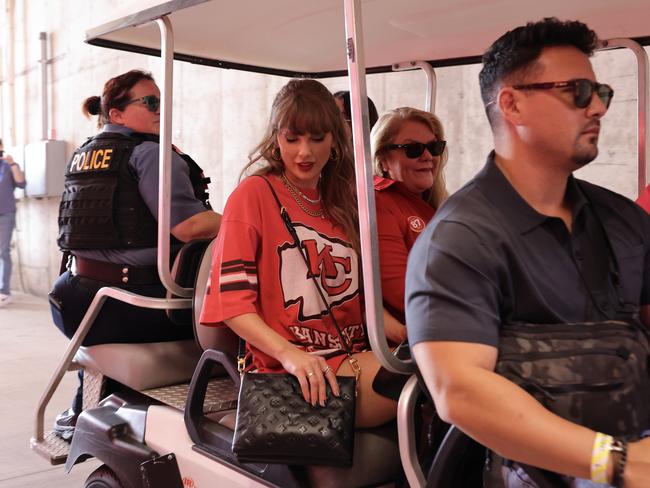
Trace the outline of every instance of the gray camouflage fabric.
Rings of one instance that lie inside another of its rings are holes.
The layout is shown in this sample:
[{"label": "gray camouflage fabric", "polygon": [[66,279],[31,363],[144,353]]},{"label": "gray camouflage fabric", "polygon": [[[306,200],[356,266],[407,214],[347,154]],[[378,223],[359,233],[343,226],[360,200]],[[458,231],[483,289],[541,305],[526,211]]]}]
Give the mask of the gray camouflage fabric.
[{"label": "gray camouflage fabric", "polygon": [[[507,324],[502,327],[496,371],[527,391],[549,410],[570,421],[607,434],[632,440],[646,436],[650,420],[650,381],[648,367],[650,355],[648,332],[638,319],[627,321],[613,321],[560,324]],[[494,453],[491,472],[497,474],[485,487],[538,488],[519,465],[501,466],[503,460]],[[562,477],[566,487],[577,488],[599,488],[609,486],[586,480]]]},{"label": "gray camouflage fabric", "polygon": [[570,324],[520,324],[504,325],[501,333],[496,371],[526,390],[549,410],[570,421],[607,434],[633,439],[639,437],[648,426],[650,418],[650,380],[648,376],[648,359],[650,355],[650,347],[644,326],[637,321],[607,321]]}]

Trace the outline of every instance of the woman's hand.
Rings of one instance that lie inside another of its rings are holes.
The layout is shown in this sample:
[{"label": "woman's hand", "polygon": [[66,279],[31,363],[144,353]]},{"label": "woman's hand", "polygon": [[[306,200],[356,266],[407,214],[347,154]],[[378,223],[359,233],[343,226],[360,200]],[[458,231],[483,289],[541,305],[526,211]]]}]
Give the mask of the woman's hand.
[{"label": "woman's hand", "polygon": [[331,388],[334,395],[338,397],[340,393],[335,371],[331,369],[323,357],[306,353],[287,342],[288,346],[276,359],[280,361],[285,370],[296,377],[299,381],[303,396],[306,401],[314,406],[318,403],[324,407],[327,398],[326,391],[326,381],[329,382]]},{"label": "woman's hand", "polygon": [[384,308],[383,310],[385,334],[389,342],[393,344],[397,345],[401,343],[406,340],[407,336],[406,327],[393,316]]},{"label": "woman's hand", "polygon": [[309,354],[299,349],[277,333],[266,324],[257,313],[247,313],[230,318],[224,321],[236,334],[249,343],[278,360],[289,373],[297,377],[305,400],[315,406],[317,402],[322,406],[326,405],[326,381],[328,381],[335,396],[339,396],[340,392],[335,373],[327,364],[323,357]]}]

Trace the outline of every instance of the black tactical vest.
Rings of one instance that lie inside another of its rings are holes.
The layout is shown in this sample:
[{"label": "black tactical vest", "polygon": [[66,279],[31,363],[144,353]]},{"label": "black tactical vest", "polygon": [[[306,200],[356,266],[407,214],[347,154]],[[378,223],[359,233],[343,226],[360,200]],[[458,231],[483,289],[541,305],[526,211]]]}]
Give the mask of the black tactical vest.
[{"label": "black tactical vest", "polygon": [[[203,203],[206,209],[211,210],[211,206],[209,202],[208,185],[211,181],[209,177],[205,177],[202,169],[190,156],[180,151],[177,147],[172,145],[172,148],[176,154],[180,156],[187,164],[189,171],[189,176],[195,197]],[[134,133],[129,136],[141,142],[149,141],[159,143],[159,136],[154,134]]]},{"label": "black tactical vest", "polygon": [[[58,243],[61,249],[67,250],[84,249],[141,248],[157,246],[157,222],[139,193],[137,177],[128,163],[135,147],[145,141],[158,142],[158,137],[147,134],[135,134],[128,136],[116,133],[106,132],[94,136],[76,150],[66,168],[63,194],[59,209],[59,232]],[[178,153],[188,164],[195,195],[209,209],[207,198],[207,183],[209,179],[204,178],[200,167],[187,156]]]}]

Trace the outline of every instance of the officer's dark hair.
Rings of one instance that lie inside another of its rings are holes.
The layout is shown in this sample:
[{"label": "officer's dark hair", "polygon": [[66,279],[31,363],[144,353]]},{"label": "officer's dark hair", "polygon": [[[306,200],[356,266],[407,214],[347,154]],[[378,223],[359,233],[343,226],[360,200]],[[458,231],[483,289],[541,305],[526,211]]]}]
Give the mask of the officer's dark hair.
[{"label": "officer's dark hair", "polygon": [[109,113],[112,107],[122,111],[131,99],[130,90],[139,82],[143,80],[154,81],[151,73],[140,70],[132,70],[106,81],[101,97],[95,96],[88,97],[82,104],[82,112],[88,117],[92,115],[98,115],[98,127],[100,128],[110,122]]},{"label": "officer's dark hair", "polygon": [[[351,122],[351,109],[350,92],[346,90],[344,91],[338,91],[333,94],[334,98],[342,101],[344,108],[344,113],[346,121],[349,125]],[[368,103],[369,117],[369,121],[370,129],[373,128],[378,119],[378,112],[374,103],[370,97],[367,97]]]},{"label": "officer's dark hair", "polygon": [[590,57],[599,42],[596,33],[583,23],[578,21],[561,21],[554,17],[550,17],[537,22],[531,22],[507,32],[493,43],[484,54],[482,58],[483,67],[479,75],[481,95],[490,124],[494,126],[496,107],[495,100],[501,86],[504,82],[513,83],[526,83],[526,77],[534,73],[538,66],[537,61],[544,48],[558,46],[573,46]]}]

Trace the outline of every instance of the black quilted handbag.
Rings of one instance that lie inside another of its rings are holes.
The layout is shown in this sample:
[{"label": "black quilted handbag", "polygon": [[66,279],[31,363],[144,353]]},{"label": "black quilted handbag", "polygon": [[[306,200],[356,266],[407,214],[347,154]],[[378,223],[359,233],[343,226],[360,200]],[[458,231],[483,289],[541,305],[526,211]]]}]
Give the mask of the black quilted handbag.
[{"label": "black quilted handbag", "polygon": [[242,378],[233,446],[233,451],[239,461],[290,464],[298,465],[309,464],[327,464],[345,466],[351,466],[353,450],[355,399],[355,379],[351,377],[337,377],[341,397],[335,397],[327,384],[327,399],[325,407],[311,405],[304,400],[297,378],[290,374],[246,373]]},{"label": "black quilted handbag", "polygon": [[[257,373],[243,373],[242,378],[232,450],[239,461],[301,465],[335,465],[345,467],[351,466],[353,455],[356,388],[357,377],[337,377],[341,396],[335,397],[326,381],[327,398],[325,407],[313,406],[304,400],[297,377],[289,374]],[[302,250],[302,246],[289,216],[269,182],[264,177],[278,205],[283,222],[293,239],[297,249]],[[351,357],[351,349],[337,322],[335,317],[315,278],[310,275],[334,325],[347,355]],[[244,363],[244,342],[240,340],[239,364]],[[300,252],[309,270],[308,256]],[[357,375],[361,372],[353,365]]]}]

